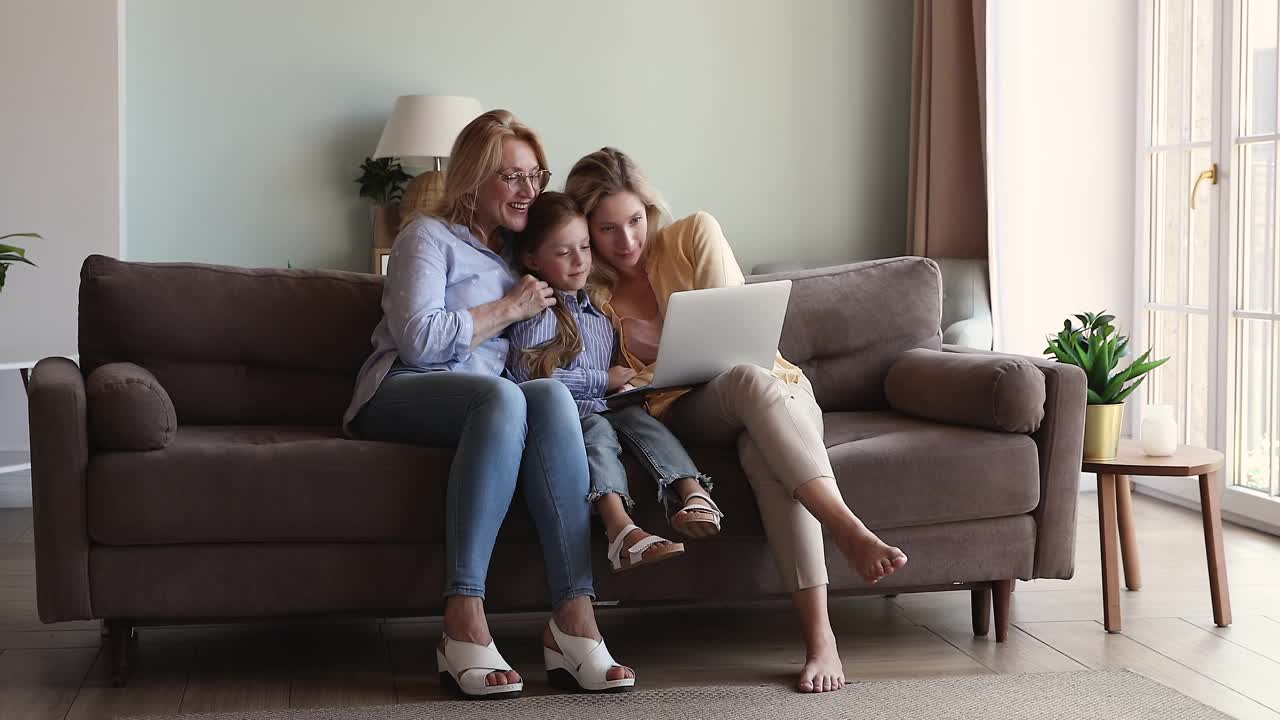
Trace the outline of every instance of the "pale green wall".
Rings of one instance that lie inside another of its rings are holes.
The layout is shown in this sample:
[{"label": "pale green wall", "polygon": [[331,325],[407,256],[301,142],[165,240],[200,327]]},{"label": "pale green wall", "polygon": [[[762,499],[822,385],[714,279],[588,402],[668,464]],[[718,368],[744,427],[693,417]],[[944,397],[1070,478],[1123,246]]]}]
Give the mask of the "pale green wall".
[{"label": "pale green wall", "polygon": [[372,151],[396,95],[414,93],[471,95],[488,107],[511,108],[544,136],[558,188],[574,159],[607,143],[633,154],[679,215],[705,208],[720,219],[745,269],[763,260],[836,261],[901,254],[904,242],[912,3],[901,0],[657,0],[647,2],[366,0],[125,0],[125,253],[134,260],[189,260],[250,265],[367,269],[370,239],[367,211],[352,182],[361,159]]}]

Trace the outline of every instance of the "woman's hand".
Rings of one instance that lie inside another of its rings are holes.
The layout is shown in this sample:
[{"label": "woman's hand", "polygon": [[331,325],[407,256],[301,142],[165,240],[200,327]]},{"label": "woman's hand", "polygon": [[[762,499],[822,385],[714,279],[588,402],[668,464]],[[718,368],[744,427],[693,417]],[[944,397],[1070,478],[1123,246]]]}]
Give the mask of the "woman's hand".
[{"label": "woman's hand", "polygon": [[518,322],[534,317],[543,310],[556,304],[554,293],[553,289],[545,282],[538,279],[531,275],[526,274],[521,278],[513,289],[507,294],[506,299],[510,304],[513,322]]},{"label": "woman's hand", "polygon": [[524,275],[508,293],[498,300],[469,308],[473,321],[473,334],[470,349],[474,350],[490,339],[499,335],[510,325],[531,318],[546,308],[555,305],[556,301],[553,289],[546,283],[530,275]]},{"label": "woman's hand", "polygon": [[612,366],[608,372],[608,379],[607,388],[610,392],[619,390],[638,374],[636,371],[624,366]]}]

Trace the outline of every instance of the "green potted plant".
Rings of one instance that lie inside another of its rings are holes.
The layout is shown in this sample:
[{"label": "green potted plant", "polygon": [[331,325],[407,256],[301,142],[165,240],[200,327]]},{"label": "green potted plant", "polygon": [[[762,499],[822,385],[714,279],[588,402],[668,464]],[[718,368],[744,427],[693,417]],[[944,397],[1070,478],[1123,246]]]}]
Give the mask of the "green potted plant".
[{"label": "green potted plant", "polygon": [[[25,257],[25,249],[17,246],[0,243],[0,292],[3,289],[8,268],[11,264],[21,262],[35,267],[34,262]],[[38,233],[12,233],[0,237],[0,241],[16,237],[23,237],[43,239]]]},{"label": "green potted plant", "polygon": [[1076,327],[1071,318],[1065,320],[1061,332],[1047,337],[1048,345],[1044,353],[1059,362],[1078,366],[1085,372],[1088,383],[1084,449],[1084,459],[1103,460],[1116,457],[1125,400],[1143,381],[1147,373],[1165,363],[1169,358],[1148,361],[1149,349],[1123,370],[1115,372],[1118,362],[1128,354],[1129,338],[1119,334],[1112,322],[1116,317],[1104,313],[1087,313],[1074,315],[1082,326]]},{"label": "green potted plant", "polygon": [[404,190],[404,184],[413,178],[392,157],[375,159],[366,158],[360,167],[361,175],[355,180],[360,186],[359,196],[372,200],[371,216],[374,232],[374,248],[390,248],[399,229],[399,202]]}]

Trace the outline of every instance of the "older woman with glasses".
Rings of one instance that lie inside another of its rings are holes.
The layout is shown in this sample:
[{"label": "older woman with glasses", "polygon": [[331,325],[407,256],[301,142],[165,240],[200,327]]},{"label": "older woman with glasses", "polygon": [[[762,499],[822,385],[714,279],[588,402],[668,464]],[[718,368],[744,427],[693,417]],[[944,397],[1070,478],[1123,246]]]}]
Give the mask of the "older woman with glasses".
[{"label": "older woman with glasses", "polygon": [[475,119],[462,132],[453,146],[443,201],[431,216],[416,219],[400,233],[392,252],[382,300],[384,316],[372,335],[373,351],[361,369],[343,427],[355,437],[456,449],[448,480],[446,507],[446,572],[444,632],[437,650],[438,669],[449,684],[468,697],[513,697],[523,690],[523,680],[500,655],[490,635],[483,604],[488,567],[497,536],[512,500],[518,477],[540,540],[554,612],[542,639],[548,667],[576,667],[573,679],[580,689],[611,690],[634,686],[635,672],[615,664],[599,634],[591,603],[594,592],[590,559],[588,469],[577,406],[564,384],[547,378],[516,384],[502,377],[509,344],[501,335],[510,324],[530,318],[556,302],[548,285],[529,276],[515,278],[510,270],[511,234],[526,227],[528,208],[550,177],[539,137],[506,110],[494,110]]}]

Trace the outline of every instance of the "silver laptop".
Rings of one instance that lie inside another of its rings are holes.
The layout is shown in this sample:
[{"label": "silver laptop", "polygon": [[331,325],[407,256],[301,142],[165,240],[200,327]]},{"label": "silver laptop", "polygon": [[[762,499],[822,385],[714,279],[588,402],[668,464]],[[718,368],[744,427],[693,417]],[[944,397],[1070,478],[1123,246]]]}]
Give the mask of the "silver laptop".
[{"label": "silver laptop", "polygon": [[607,400],[668,388],[704,383],[737,365],[752,364],[768,369],[773,367],[791,290],[791,280],[780,280],[740,286],[676,292],[670,296],[663,325],[653,382],[647,386],[608,396]]}]

